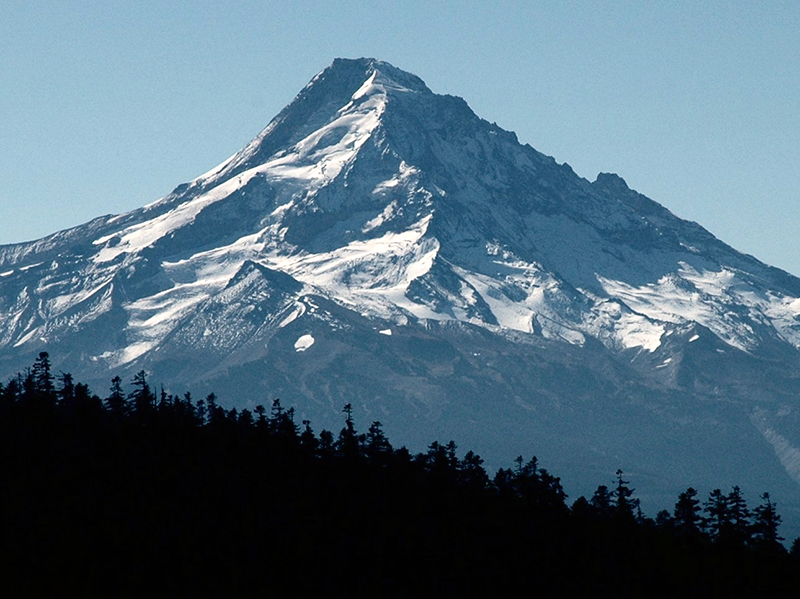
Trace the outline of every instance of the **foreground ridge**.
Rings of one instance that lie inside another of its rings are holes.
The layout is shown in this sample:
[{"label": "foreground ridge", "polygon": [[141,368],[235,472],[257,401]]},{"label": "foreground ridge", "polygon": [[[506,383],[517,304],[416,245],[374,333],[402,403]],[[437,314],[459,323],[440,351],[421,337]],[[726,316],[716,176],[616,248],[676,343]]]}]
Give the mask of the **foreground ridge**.
[{"label": "foreground ridge", "polygon": [[52,590],[121,595],[209,591],[251,595],[272,591],[323,591],[339,597],[379,592],[382,596],[405,596],[432,589],[446,593],[518,590],[520,584],[543,596],[595,593],[617,596],[792,596],[800,589],[798,541],[789,555],[776,532],[780,519],[767,493],[751,519],[738,486],[728,496],[713,490],[702,512],[693,488],[680,495],[673,516],[663,511],[655,521],[643,515],[621,471],[612,490],[602,484],[588,501],[582,496],[569,508],[559,480],[532,459],[498,471],[491,480],[476,453],[457,457],[455,443],[434,443],[417,456],[391,446],[378,421],[359,434],[351,405],[344,406],[341,432],[314,434],[309,421],[296,425],[295,412],[274,399],[270,410],[223,410],[212,394],[202,400],[153,392],[143,372],[132,379],[133,390],[126,395],[117,376],[103,401],[66,373],[54,382],[47,354],[42,354],[29,372],[0,387],[0,422],[5,488],[0,505],[7,527],[0,546],[5,580],[37,593]]}]

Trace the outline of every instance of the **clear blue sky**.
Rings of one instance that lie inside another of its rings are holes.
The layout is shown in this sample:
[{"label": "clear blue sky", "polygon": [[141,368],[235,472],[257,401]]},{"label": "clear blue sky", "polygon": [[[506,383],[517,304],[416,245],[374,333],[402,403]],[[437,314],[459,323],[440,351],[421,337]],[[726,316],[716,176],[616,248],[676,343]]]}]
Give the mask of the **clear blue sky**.
[{"label": "clear blue sky", "polygon": [[152,201],[221,162],[249,141],[312,77],[337,57],[374,56],[421,76],[433,91],[462,96],[479,115],[517,133],[520,140],[570,166],[591,181],[600,171],[617,172],[633,187],[685,218],[695,220],[738,249],[800,275],[800,185],[800,2],[667,2],[356,2],[154,1],[124,2],[3,0],[0,21],[0,244],[33,239],[103,214],[126,211]]}]

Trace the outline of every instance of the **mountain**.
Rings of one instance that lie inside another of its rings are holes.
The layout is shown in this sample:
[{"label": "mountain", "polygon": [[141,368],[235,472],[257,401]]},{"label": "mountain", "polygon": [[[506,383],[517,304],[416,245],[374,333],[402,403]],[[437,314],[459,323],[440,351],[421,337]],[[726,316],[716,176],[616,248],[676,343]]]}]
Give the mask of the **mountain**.
[{"label": "mountain", "polygon": [[316,427],[341,428],[341,406],[352,402],[360,426],[381,419],[392,441],[420,449],[433,439],[452,440],[483,455],[490,466],[506,466],[517,454],[534,455],[562,477],[572,497],[608,482],[618,467],[636,484],[645,508],[669,507],[684,488],[741,485],[753,500],[765,489],[778,499],[786,520],[800,528],[800,358],[800,279],[736,251],[706,231],[633,190],[618,175],[602,174],[592,183],[474,114],[462,98],[432,93],[420,78],[375,59],[337,60],[315,77],[241,152],[154,203],[122,215],[104,216],[33,242],[0,246],[0,376],[9,377],[32,362],[39,351],[48,350],[56,367],[88,380],[102,396],[116,373],[126,380],[144,368],[153,382],[200,395],[214,390],[224,404],[245,408],[279,397]]}]

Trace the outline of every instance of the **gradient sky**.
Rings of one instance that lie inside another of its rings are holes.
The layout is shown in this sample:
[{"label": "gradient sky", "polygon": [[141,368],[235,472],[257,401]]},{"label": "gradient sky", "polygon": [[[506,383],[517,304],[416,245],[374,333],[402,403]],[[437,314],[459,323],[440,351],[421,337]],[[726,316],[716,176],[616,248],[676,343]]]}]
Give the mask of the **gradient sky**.
[{"label": "gradient sky", "polygon": [[593,181],[598,172],[617,172],[633,187],[684,218],[695,220],[736,248],[800,276],[800,186],[800,2],[734,2],[465,2],[221,2],[127,2],[3,0],[0,22],[0,244],[30,240],[104,214],[122,212],[149,203],[219,163],[246,144],[317,73],[338,57],[373,56],[421,76],[433,91],[462,96],[479,116],[517,133],[520,141],[571,165],[578,174]]}]

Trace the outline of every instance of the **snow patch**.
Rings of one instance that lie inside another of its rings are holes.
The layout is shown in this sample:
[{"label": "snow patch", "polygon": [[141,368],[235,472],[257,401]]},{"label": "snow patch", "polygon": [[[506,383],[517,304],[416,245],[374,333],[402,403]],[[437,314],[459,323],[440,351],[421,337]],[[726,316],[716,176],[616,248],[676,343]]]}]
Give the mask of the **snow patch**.
[{"label": "snow patch", "polygon": [[294,345],[296,352],[301,352],[305,351],[312,346],[316,342],[313,336],[309,334],[305,334],[298,338]]},{"label": "snow patch", "polygon": [[368,94],[372,87],[376,77],[377,72],[373,71],[370,77],[362,85],[352,96],[351,99],[355,101],[359,99]]},{"label": "snow patch", "polygon": [[797,482],[800,483],[800,449],[792,445],[789,440],[782,436],[778,432],[768,425],[765,413],[761,410],[756,410],[751,416],[751,421],[764,437],[772,446],[775,453],[788,475]]},{"label": "snow patch", "polygon": [[301,302],[295,302],[289,315],[282,320],[279,325],[279,328],[283,328],[287,326],[293,322],[299,317],[303,315],[306,311],[306,306]]}]

